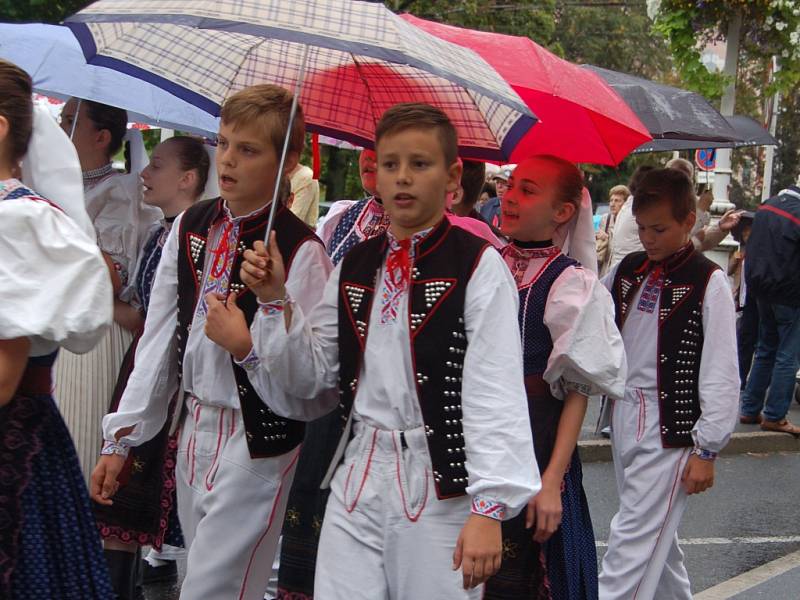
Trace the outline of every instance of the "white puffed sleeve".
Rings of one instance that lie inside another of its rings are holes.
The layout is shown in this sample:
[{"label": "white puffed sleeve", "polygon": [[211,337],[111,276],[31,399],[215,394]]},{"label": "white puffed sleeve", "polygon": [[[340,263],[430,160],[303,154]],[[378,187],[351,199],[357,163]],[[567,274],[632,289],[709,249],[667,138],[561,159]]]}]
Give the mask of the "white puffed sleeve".
[{"label": "white puffed sleeve", "polygon": [[550,383],[553,394],[563,399],[569,390],[574,390],[588,396],[602,394],[615,398],[623,398],[627,373],[626,359],[623,342],[614,320],[614,305],[610,294],[594,273],[583,268],[569,266],[554,282],[550,291],[545,310],[544,321],[551,335],[553,346],[544,379]]},{"label": "white puffed sleeve", "polygon": [[43,201],[22,198],[0,201],[0,287],[3,291],[3,299],[0,303],[0,339],[31,338],[31,355],[46,354],[61,346],[75,353],[86,353],[98,342],[112,322],[112,288],[106,265],[94,241],[65,213]]}]

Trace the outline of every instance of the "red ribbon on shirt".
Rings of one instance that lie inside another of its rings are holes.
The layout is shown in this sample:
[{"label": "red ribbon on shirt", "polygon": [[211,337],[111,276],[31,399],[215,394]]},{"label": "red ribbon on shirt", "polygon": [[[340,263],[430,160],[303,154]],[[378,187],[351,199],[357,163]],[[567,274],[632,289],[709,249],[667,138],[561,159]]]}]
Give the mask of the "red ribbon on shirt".
[{"label": "red ribbon on shirt", "polygon": [[410,281],[410,255],[411,239],[407,239],[396,241],[399,247],[392,250],[389,254],[387,260],[387,269],[389,280],[396,288],[405,289]]},{"label": "red ribbon on shirt", "polygon": [[233,228],[233,221],[227,220],[217,248],[213,250],[214,260],[212,264],[211,273],[214,278],[220,278],[227,270],[229,259],[229,252],[230,244],[229,240],[230,234]]}]

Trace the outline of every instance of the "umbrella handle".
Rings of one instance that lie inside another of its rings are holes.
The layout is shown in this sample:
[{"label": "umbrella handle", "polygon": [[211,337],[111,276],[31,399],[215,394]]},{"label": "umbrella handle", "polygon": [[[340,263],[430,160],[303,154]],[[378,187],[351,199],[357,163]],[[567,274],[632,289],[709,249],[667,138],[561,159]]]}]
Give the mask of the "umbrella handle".
[{"label": "umbrella handle", "polygon": [[79,116],[80,108],[82,103],[82,99],[78,98],[76,104],[76,108],[69,136],[70,140],[73,140],[75,131]]},{"label": "umbrella handle", "polygon": [[310,49],[310,45],[305,45],[303,57],[295,87],[290,112],[287,130],[285,137],[279,164],[277,179],[275,183],[271,207],[265,235],[265,244],[269,245],[269,239],[274,223],[280,189],[280,185],[283,173],[290,140],[293,123],[296,115],[300,95],[303,85],[308,59]]}]

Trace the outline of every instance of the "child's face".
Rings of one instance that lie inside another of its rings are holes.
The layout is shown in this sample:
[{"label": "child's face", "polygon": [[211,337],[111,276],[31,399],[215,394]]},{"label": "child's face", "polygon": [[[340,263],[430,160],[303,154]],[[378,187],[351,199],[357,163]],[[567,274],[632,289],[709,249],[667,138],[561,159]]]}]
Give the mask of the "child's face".
[{"label": "child's face", "polygon": [[389,216],[393,233],[402,239],[436,224],[443,218],[446,195],[457,190],[461,176],[461,167],[457,161],[450,165],[446,164],[444,153],[438,134],[434,131],[410,128],[383,136],[377,146],[377,191]]},{"label": "child's face", "polygon": [[377,168],[376,161],[376,155],[375,151],[368,149],[363,149],[359,156],[359,169],[362,186],[370,195],[375,195],[376,191],[376,172]]},{"label": "child's face", "polygon": [[175,145],[165,142],[158,145],[153,151],[148,166],[142,170],[141,177],[144,188],[143,197],[145,203],[157,207],[162,207],[174,201],[180,192],[189,187],[188,173],[181,168]]},{"label": "child's face", "polygon": [[530,159],[518,165],[508,182],[508,188],[501,200],[502,217],[501,230],[503,234],[519,241],[542,241],[551,239],[557,227],[561,224],[569,221],[574,213],[574,207],[568,203],[564,203],[556,201],[556,192],[559,173],[557,166],[549,162],[536,159]]},{"label": "child's face", "polygon": [[673,215],[670,203],[666,200],[652,204],[646,208],[638,210],[635,216],[638,227],[639,237],[649,258],[657,261],[664,260],[679,250],[688,242],[690,233],[696,221],[696,213],[690,213],[683,222],[677,221]]},{"label": "child's face", "polygon": [[[258,202],[265,203],[272,199],[279,162],[274,148],[262,130],[255,124],[239,124],[235,126],[220,121],[216,158],[219,186],[222,197],[230,204],[245,206],[253,205]],[[287,155],[286,173],[296,166],[296,156],[293,163]]]}]

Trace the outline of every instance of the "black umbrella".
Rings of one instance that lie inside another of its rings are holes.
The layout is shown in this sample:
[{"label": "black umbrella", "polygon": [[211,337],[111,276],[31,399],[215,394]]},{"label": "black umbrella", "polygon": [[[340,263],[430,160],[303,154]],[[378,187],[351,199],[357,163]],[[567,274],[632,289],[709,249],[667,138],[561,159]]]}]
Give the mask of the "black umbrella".
[{"label": "black umbrella", "polygon": [[[602,77],[627,102],[655,139],[667,139],[722,142],[741,141],[736,132],[719,112],[701,95],[634,76],[590,65],[581,65]],[[701,147],[709,147],[705,144]]]},{"label": "black umbrella", "polygon": [[686,139],[660,139],[645,143],[633,152],[637,153],[700,149],[733,148],[752,146],[758,146],[777,145],[777,141],[768,131],[752,118],[740,114],[728,117],[724,117],[737,134],[741,141],[716,142],[710,141],[701,141]]}]

